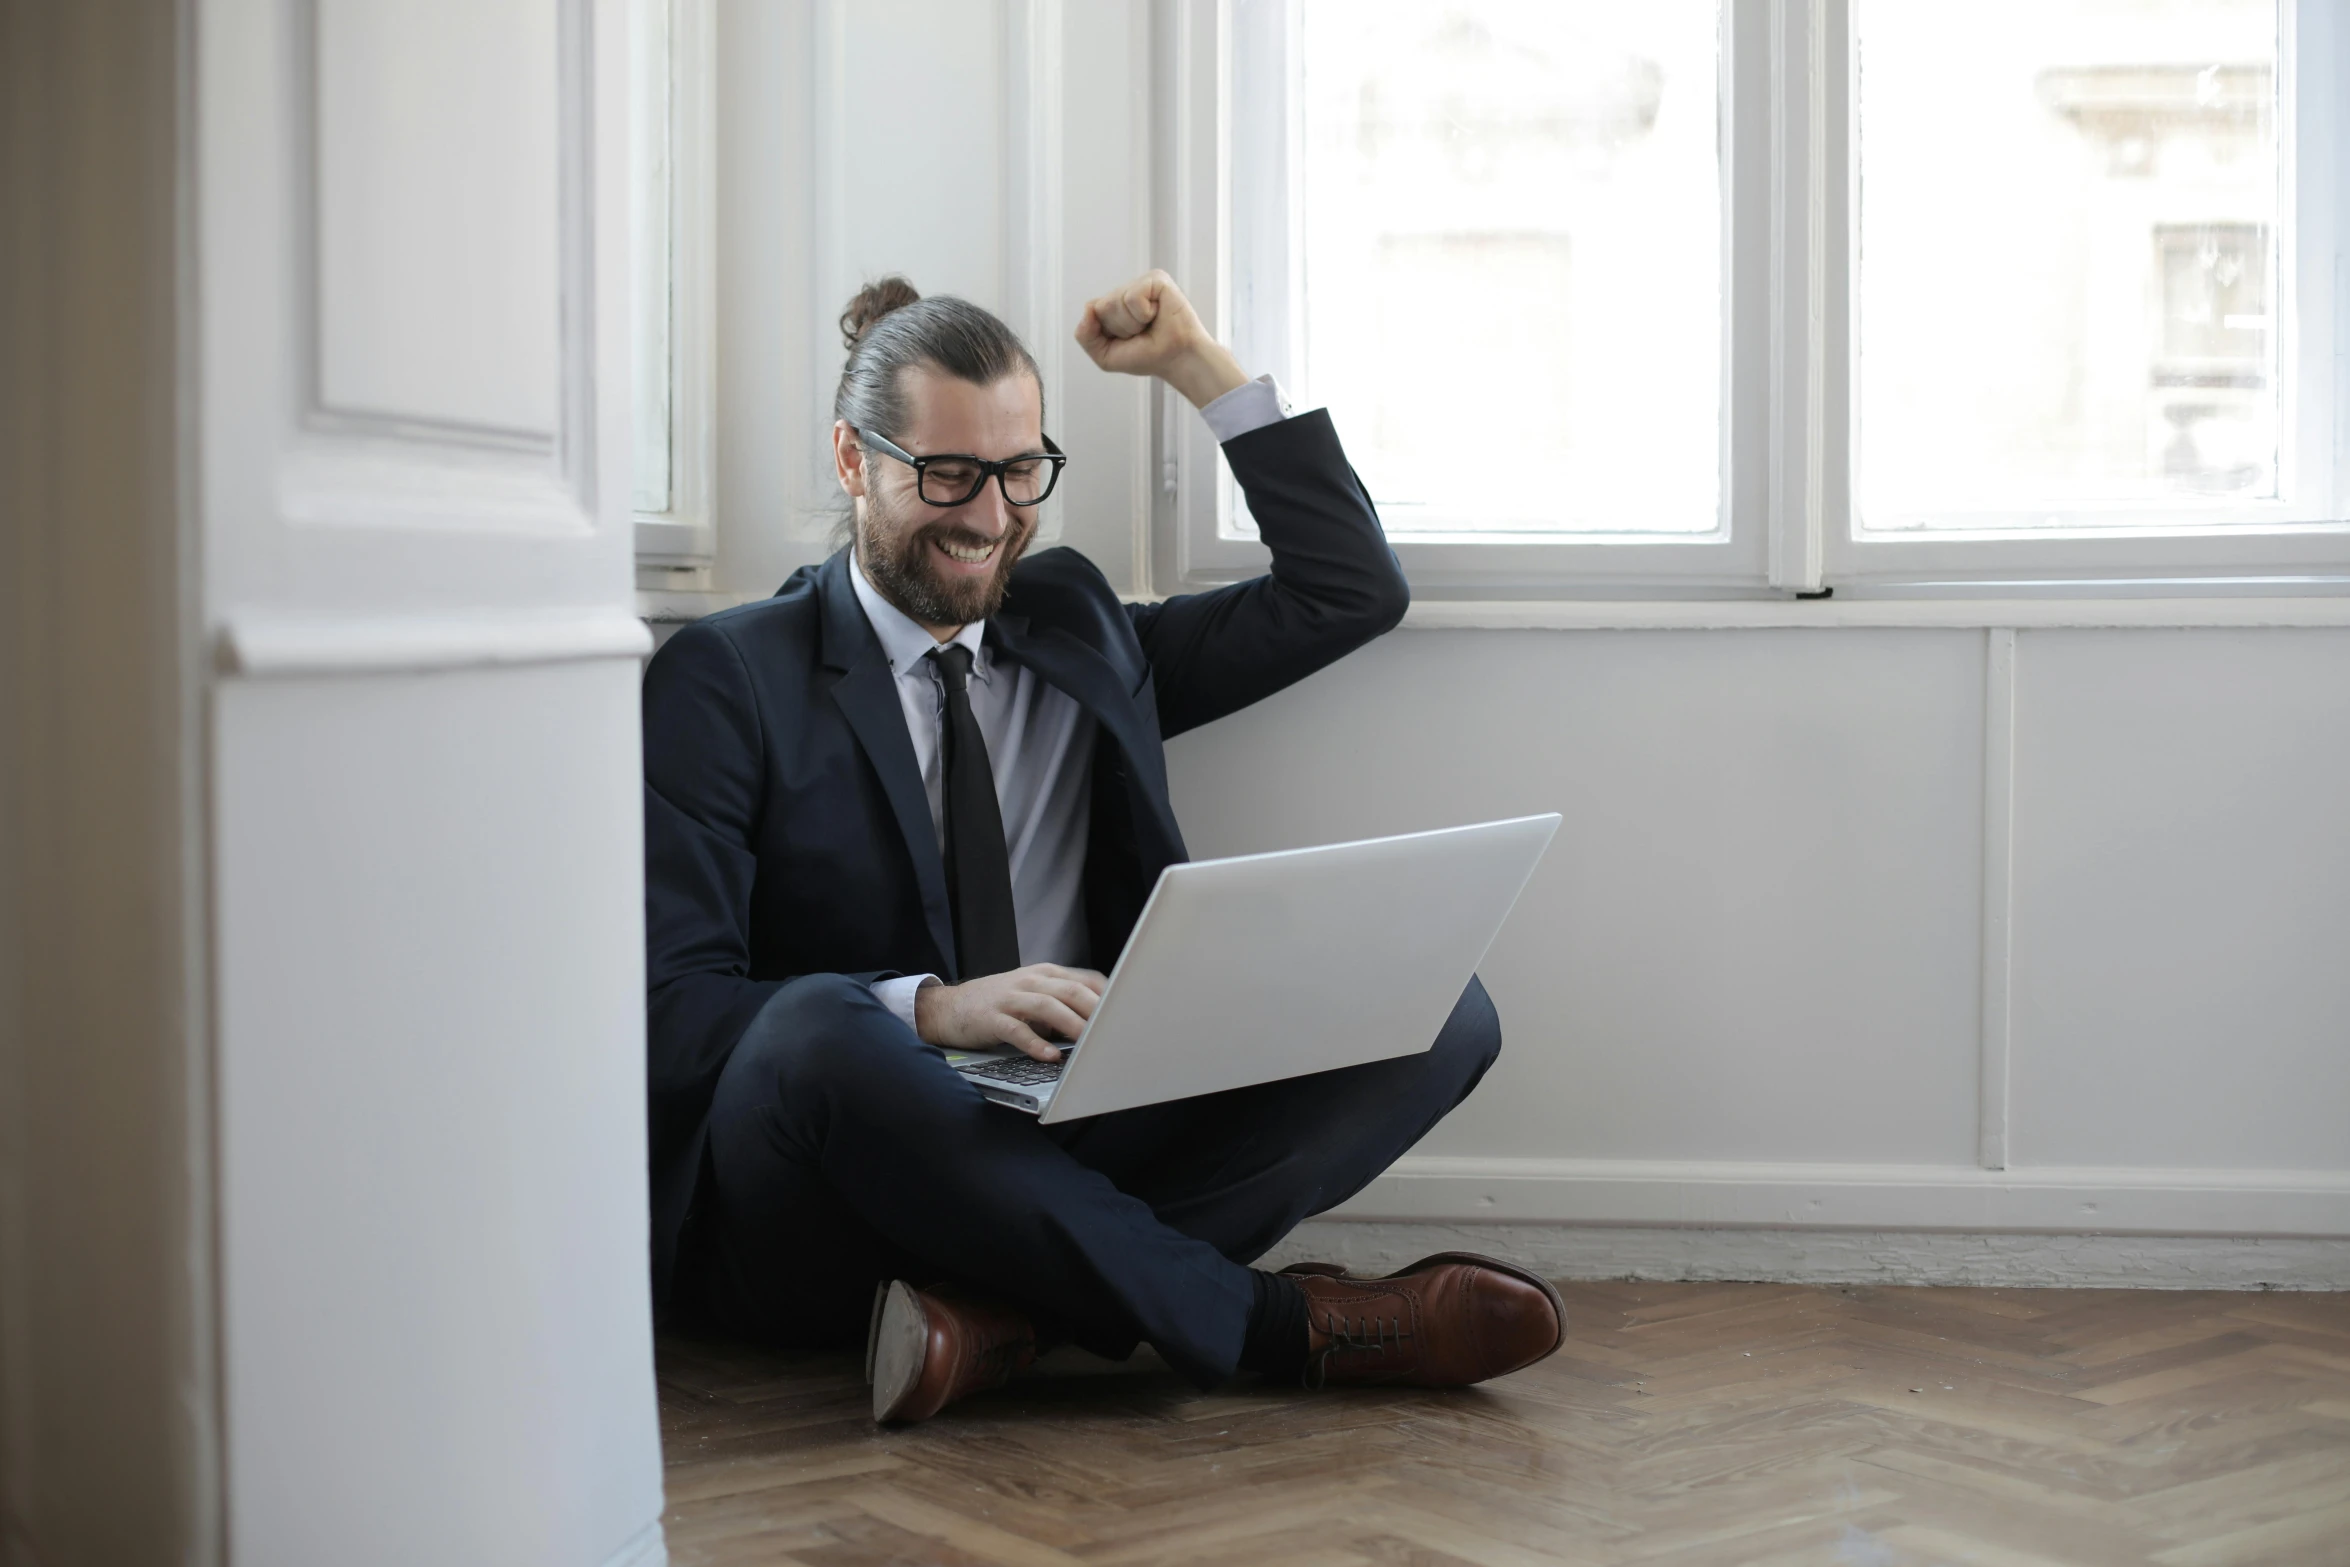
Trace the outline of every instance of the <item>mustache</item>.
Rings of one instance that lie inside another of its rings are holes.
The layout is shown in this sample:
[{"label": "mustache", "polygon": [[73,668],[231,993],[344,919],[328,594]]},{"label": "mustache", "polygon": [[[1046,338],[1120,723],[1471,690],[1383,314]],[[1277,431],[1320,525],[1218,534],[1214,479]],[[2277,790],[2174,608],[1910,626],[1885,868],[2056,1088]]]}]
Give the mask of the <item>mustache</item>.
[{"label": "mustache", "polygon": [[991,537],[956,522],[933,523],[916,529],[908,538],[908,543],[917,546],[933,540],[970,549],[994,547],[1000,550],[1018,550],[1033,532],[1035,518],[1021,518],[1001,534]]}]

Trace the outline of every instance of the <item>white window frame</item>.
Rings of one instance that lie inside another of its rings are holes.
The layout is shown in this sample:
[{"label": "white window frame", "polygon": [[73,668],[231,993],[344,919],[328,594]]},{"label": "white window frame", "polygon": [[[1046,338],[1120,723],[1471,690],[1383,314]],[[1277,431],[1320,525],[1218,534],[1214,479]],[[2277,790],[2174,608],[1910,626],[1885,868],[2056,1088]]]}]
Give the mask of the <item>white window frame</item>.
[{"label": "white window frame", "polygon": [[[638,49],[630,65],[639,89],[653,101],[665,82],[668,114],[649,123],[632,124],[632,161],[667,171],[670,472],[668,507],[660,512],[633,512],[635,550],[642,587],[698,586],[716,559],[715,478],[715,355],[714,350],[716,117],[714,0],[629,0],[641,24],[631,34],[650,46]],[[662,283],[656,275],[638,274],[631,287],[657,293]]]},{"label": "white window frame", "polygon": [[[1703,533],[1552,536],[1524,542],[1468,543],[1398,535],[1395,548],[1422,591],[1642,593],[1664,584],[1688,594],[1733,593],[1771,581],[1775,556],[1766,526],[1774,475],[1768,398],[1758,395],[1774,374],[1767,299],[1787,258],[1776,220],[1768,154],[1771,99],[1781,86],[1768,7],[1739,0],[1726,11],[1722,35],[1722,409],[1720,500],[1713,528]],[[1187,290],[1250,367],[1290,379],[1292,339],[1284,290],[1236,290],[1235,276],[1296,278],[1295,215],[1287,201],[1288,170],[1296,152],[1289,104],[1294,82],[1295,10],[1286,0],[1220,0],[1195,6],[1164,0],[1159,33],[1162,93],[1161,246]],[[1267,553],[1236,521],[1237,497],[1208,435],[1173,399],[1161,398],[1161,501],[1173,514],[1173,574],[1184,586],[1234,580],[1262,571]],[[1241,249],[1253,264],[1236,269]]]},{"label": "white window frame", "polygon": [[[1852,530],[1852,193],[1854,186],[1852,0],[1723,0],[1724,436],[1721,525],[1713,534],[1680,538],[1587,535],[1495,544],[1400,538],[1395,548],[1422,599],[1667,599],[1818,596],[1826,589],[1883,597],[2350,592],[2350,479],[2337,479],[2323,517],[2194,534],[2154,527],[2062,535],[1981,532],[1861,537]],[[1156,251],[1253,370],[1288,368],[1286,289],[1261,287],[1267,277],[1295,284],[1295,217],[1286,200],[1285,171],[1295,154],[1289,99],[1296,26],[1290,0],[1157,0]],[[2279,57],[2285,105],[2297,129],[2298,253],[2285,278],[2323,280],[2284,297],[2304,343],[2321,345],[2295,361],[2299,451],[2350,465],[2350,276],[2337,243],[2350,212],[2309,200],[2350,177],[2350,114],[2334,107],[2350,90],[2350,21],[2329,15],[2330,0],[2293,0]],[[1264,569],[1265,549],[1235,526],[1235,491],[1209,435],[1178,398],[1159,389],[1156,580],[1175,590],[1240,579]]]},{"label": "white window frame", "polygon": [[2113,508],[2131,522],[2052,535],[2046,530],[1997,527],[1865,533],[1856,526],[1853,453],[1858,428],[1847,367],[1858,319],[1852,289],[1859,239],[1848,199],[1858,187],[1857,91],[1853,0],[1816,0],[1826,60],[1839,63],[1818,78],[1830,166],[1840,169],[1825,230],[1844,238],[1826,251],[1824,356],[1838,370],[1825,389],[1829,403],[1823,472],[1827,580],[1857,591],[1949,592],[1984,587],[2028,593],[2328,592],[2350,588],[2350,317],[2350,273],[2341,250],[2350,209],[2350,117],[2338,105],[2350,85],[2350,23],[2336,15],[2336,0],[2295,0],[2280,7],[2278,78],[2285,188],[2292,193],[2294,254],[2279,261],[2279,319],[2294,326],[2278,343],[2278,378],[2295,425],[2279,487],[2293,500],[2236,502],[2228,510],[2273,519],[2197,528],[2191,508],[2176,508],[2182,522],[2165,524],[2157,506]]}]

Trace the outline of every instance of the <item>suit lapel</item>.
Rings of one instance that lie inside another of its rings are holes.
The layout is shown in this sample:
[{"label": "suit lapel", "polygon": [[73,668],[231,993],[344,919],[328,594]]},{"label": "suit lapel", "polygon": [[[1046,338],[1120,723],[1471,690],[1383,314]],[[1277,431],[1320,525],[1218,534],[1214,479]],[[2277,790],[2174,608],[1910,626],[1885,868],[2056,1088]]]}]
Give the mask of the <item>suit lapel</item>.
[{"label": "suit lapel", "polygon": [[844,572],[852,568],[845,549],[824,563],[817,575],[823,611],[823,660],[827,668],[842,672],[830,691],[881,783],[912,860],[928,929],[949,972],[957,965],[943,863],[903,709],[888,662]]},{"label": "suit lapel", "polygon": [[1138,827],[1155,835],[1160,842],[1143,847],[1157,864],[1184,857],[1180,837],[1175,828],[1165,779],[1163,746],[1142,721],[1136,700],[1107,659],[1076,637],[1053,627],[1038,627],[1019,615],[1000,615],[989,623],[989,638],[1003,653],[1070,697],[1094,718],[1102,734],[1118,746],[1127,762]]}]

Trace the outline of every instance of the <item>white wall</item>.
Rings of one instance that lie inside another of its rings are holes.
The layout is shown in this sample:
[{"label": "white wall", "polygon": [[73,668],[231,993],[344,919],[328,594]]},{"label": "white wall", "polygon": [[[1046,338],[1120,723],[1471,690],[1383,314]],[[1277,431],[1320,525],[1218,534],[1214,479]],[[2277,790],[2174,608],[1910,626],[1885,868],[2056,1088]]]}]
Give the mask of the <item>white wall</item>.
[{"label": "white wall", "polygon": [[[1044,537],[1081,546],[1116,583],[1142,589],[1150,398],[1141,382],[1096,373],[1070,338],[1083,301],[1147,269],[1149,262],[1147,8],[1139,4],[1013,0],[768,5],[730,0],[718,4],[718,589],[733,597],[771,594],[796,565],[823,557],[840,495],[829,462],[830,401],[844,355],[836,319],[861,282],[902,271],[925,293],[960,293],[1002,313],[1026,338],[1048,378],[1048,431],[1073,458],[1042,523]],[[1012,79],[1053,84],[1043,96],[1009,91]]]},{"label": "white wall", "polygon": [[238,1562],[605,1563],[650,1525],[660,1509],[645,1277],[640,918],[641,797],[634,768],[635,670],[625,659],[425,673],[324,674],[227,681],[215,702],[221,1275],[232,1537]]},{"label": "white wall", "polygon": [[1430,1139],[1426,1152],[1518,1157],[1967,1164],[1974,1156],[1983,638],[1973,632],[1439,632],[1400,632],[1306,685],[1172,746],[1173,783],[1194,853],[1216,855],[1558,809],[1567,821],[1484,968],[1509,1040],[1500,1077]]},{"label": "white wall", "polygon": [[[2350,629],[2061,629],[2042,611],[1822,616],[1829,629],[1442,629],[1474,617],[1421,604],[1402,632],[1288,693],[1170,748],[1176,802],[1195,853],[1235,852],[1557,808],[1568,824],[1486,967],[1509,1037],[1502,1064],[1476,1099],[1346,1212],[1365,1220],[1929,1231],[2284,1237],[2329,1247],[2300,1279],[2350,1279],[2350,968],[2335,950],[2350,921],[2350,838],[2336,806],[2350,765]],[[1083,297],[1152,264],[1152,78],[1153,6],[1010,0],[988,7],[902,1],[891,6],[721,7],[721,581],[735,593],[766,593],[823,541],[790,521],[825,501],[815,460],[839,355],[830,321],[859,277],[891,270],[1068,328]],[[1158,500],[1150,398],[1067,353],[1048,392],[1072,464],[1061,534],[1138,593],[1152,590],[1135,525]],[[1026,294],[1002,202],[1059,159],[1058,315]],[[967,225],[909,224],[898,184],[906,174],[955,182]],[[1020,74],[1052,35],[1064,68],[1055,102],[1028,107]],[[2249,1283],[2271,1263],[2239,1248],[2196,1276]],[[832,181],[837,150],[884,144],[887,158]]]},{"label": "white wall", "polygon": [[228,1557],[253,1564],[468,1562],[578,1567],[659,1559],[661,1495],[646,1272],[637,626],[631,615],[626,270],[626,14],[620,0],[204,1],[192,29],[195,494],[203,623],[219,654],[207,695],[222,1423]]},{"label": "white wall", "polygon": [[2343,809],[2350,768],[2350,630],[2046,633],[2020,638],[2016,716],[2015,963],[2012,1125],[2016,1148],[2033,1163],[2350,1172],[2350,826]]},{"label": "white wall", "polygon": [[[2350,755],[2350,630],[2024,631],[2015,639],[2012,786],[1986,789],[1987,631],[1405,631],[1300,687],[1171,747],[1173,787],[1195,853],[1233,852],[1549,808],[1567,824],[1485,967],[1509,1044],[1480,1094],[1348,1211],[1380,1218],[2341,1236],[2350,1228],[2350,979],[2333,949],[2350,922],[2350,840],[2337,815]],[[2004,1031],[1985,1005],[1985,861],[2002,834],[2013,836],[2011,1002]],[[1985,1168],[1984,1131],[2005,1121],[2004,1169]]]}]

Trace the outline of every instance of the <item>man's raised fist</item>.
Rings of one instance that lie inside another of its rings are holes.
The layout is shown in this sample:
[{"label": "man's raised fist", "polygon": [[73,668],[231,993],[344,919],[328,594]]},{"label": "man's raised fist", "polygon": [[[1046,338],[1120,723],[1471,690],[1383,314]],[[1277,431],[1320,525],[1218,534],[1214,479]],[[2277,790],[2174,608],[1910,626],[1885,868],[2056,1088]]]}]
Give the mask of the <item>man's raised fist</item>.
[{"label": "man's raised fist", "polygon": [[1231,354],[1212,337],[1174,280],[1165,271],[1155,269],[1123,287],[1087,302],[1076,331],[1076,339],[1098,366],[1108,371],[1163,378],[1196,406],[1203,406],[1248,380]]}]

